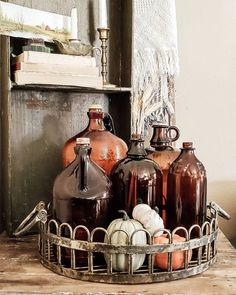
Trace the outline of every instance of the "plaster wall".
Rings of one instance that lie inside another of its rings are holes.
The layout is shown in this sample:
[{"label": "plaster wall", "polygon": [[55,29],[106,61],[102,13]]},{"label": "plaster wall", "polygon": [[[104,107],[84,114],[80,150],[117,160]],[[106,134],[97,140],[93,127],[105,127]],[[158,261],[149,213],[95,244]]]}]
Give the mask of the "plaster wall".
[{"label": "plaster wall", "polygon": [[178,35],[180,58],[180,74],[177,79],[176,94],[176,125],[180,128],[181,136],[177,144],[179,146],[185,141],[193,141],[196,148],[196,155],[205,165],[208,176],[208,201],[214,200],[228,212],[232,218],[229,222],[221,219],[220,224],[221,228],[231,241],[236,245],[236,0],[176,0]]}]

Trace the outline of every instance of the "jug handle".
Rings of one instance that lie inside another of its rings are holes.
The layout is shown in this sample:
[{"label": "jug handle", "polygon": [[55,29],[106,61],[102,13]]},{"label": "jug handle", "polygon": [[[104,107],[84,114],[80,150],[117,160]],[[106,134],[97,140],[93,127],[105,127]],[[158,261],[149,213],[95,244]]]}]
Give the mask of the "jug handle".
[{"label": "jug handle", "polygon": [[88,188],[88,163],[87,159],[86,154],[85,154],[81,156],[80,169],[80,191],[86,192]]},{"label": "jug handle", "polygon": [[13,234],[15,236],[19,236],[24,234],[32,228],[35,224],[39,222],[46,223],[47,219],[47,212],[45,208],[45,203],[42,201],[40,201],[34,208],[31,212],[21,223],[17,228]]},{"label": "jug handle", "polygon": [[177,127],[173,126],[169,126],[169,128],[167,130],[167,134],[172,130],[176,131],[174,132],[176,133],[174,137],[172,137],[168,135],[168,137],[171,142],[175,141],[179,138],[180,134],[179,129]]},{"label": "jug handle", "polygon": [[104,113],[104,115],[103,122],[105,127],[107,131],[109,131],[115,135],[116,134],[115,130],[114,123],[112,116],[108,113]]}]

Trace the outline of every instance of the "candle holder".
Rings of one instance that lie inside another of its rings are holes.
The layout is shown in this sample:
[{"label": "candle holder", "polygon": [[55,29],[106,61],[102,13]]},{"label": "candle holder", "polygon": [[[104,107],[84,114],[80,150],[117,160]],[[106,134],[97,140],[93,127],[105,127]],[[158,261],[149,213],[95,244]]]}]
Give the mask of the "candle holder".
[{"label": "candle holder", "polygon": [[103,86],[106,87],[115,87],[115,85],[108,82],[107,77],[108,72],[107,69],[108,62],[107,55],[107,42],[109,37],[109,33],[110,29],[108,28],[98,28],[97,30],[99,33],[99,38],[101,41],[102,42],[101,47],[101,73],[103,81]]}]

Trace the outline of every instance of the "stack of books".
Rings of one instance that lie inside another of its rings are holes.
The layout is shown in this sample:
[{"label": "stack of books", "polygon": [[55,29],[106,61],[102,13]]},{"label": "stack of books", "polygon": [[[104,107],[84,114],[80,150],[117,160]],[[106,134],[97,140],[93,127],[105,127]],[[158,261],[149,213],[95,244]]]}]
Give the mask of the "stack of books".
[{"label": "stack of books", "polygon": [[71,86],[98,88],[102,88],[102,78],[99,74],[99,69],[96,65],[96,61],[94,57],[88,56],[79,56],[60,54],[32,51],[25,51],[16,57],[14,67],[14,75],[15,83],[19,85],[34,84],[54,85]]}]

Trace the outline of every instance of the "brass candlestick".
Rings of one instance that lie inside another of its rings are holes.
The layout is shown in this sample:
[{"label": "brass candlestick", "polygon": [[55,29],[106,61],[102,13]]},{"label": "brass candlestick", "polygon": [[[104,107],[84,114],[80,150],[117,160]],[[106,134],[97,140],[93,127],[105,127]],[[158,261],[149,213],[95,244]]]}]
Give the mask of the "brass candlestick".
[{"label": "brass candlestick", "polygon": [[107,67],[108,63],[107,54],[107,43],[110,29],[108,28],[98,28],[97,30],[99,33],[99,38],[101,41],[102,42],[101,47],[101,73],[103,81],[103,86],[108,87],[115,87],[115,85],[109,83],[107,79],[107,73],[108,75]]}]

